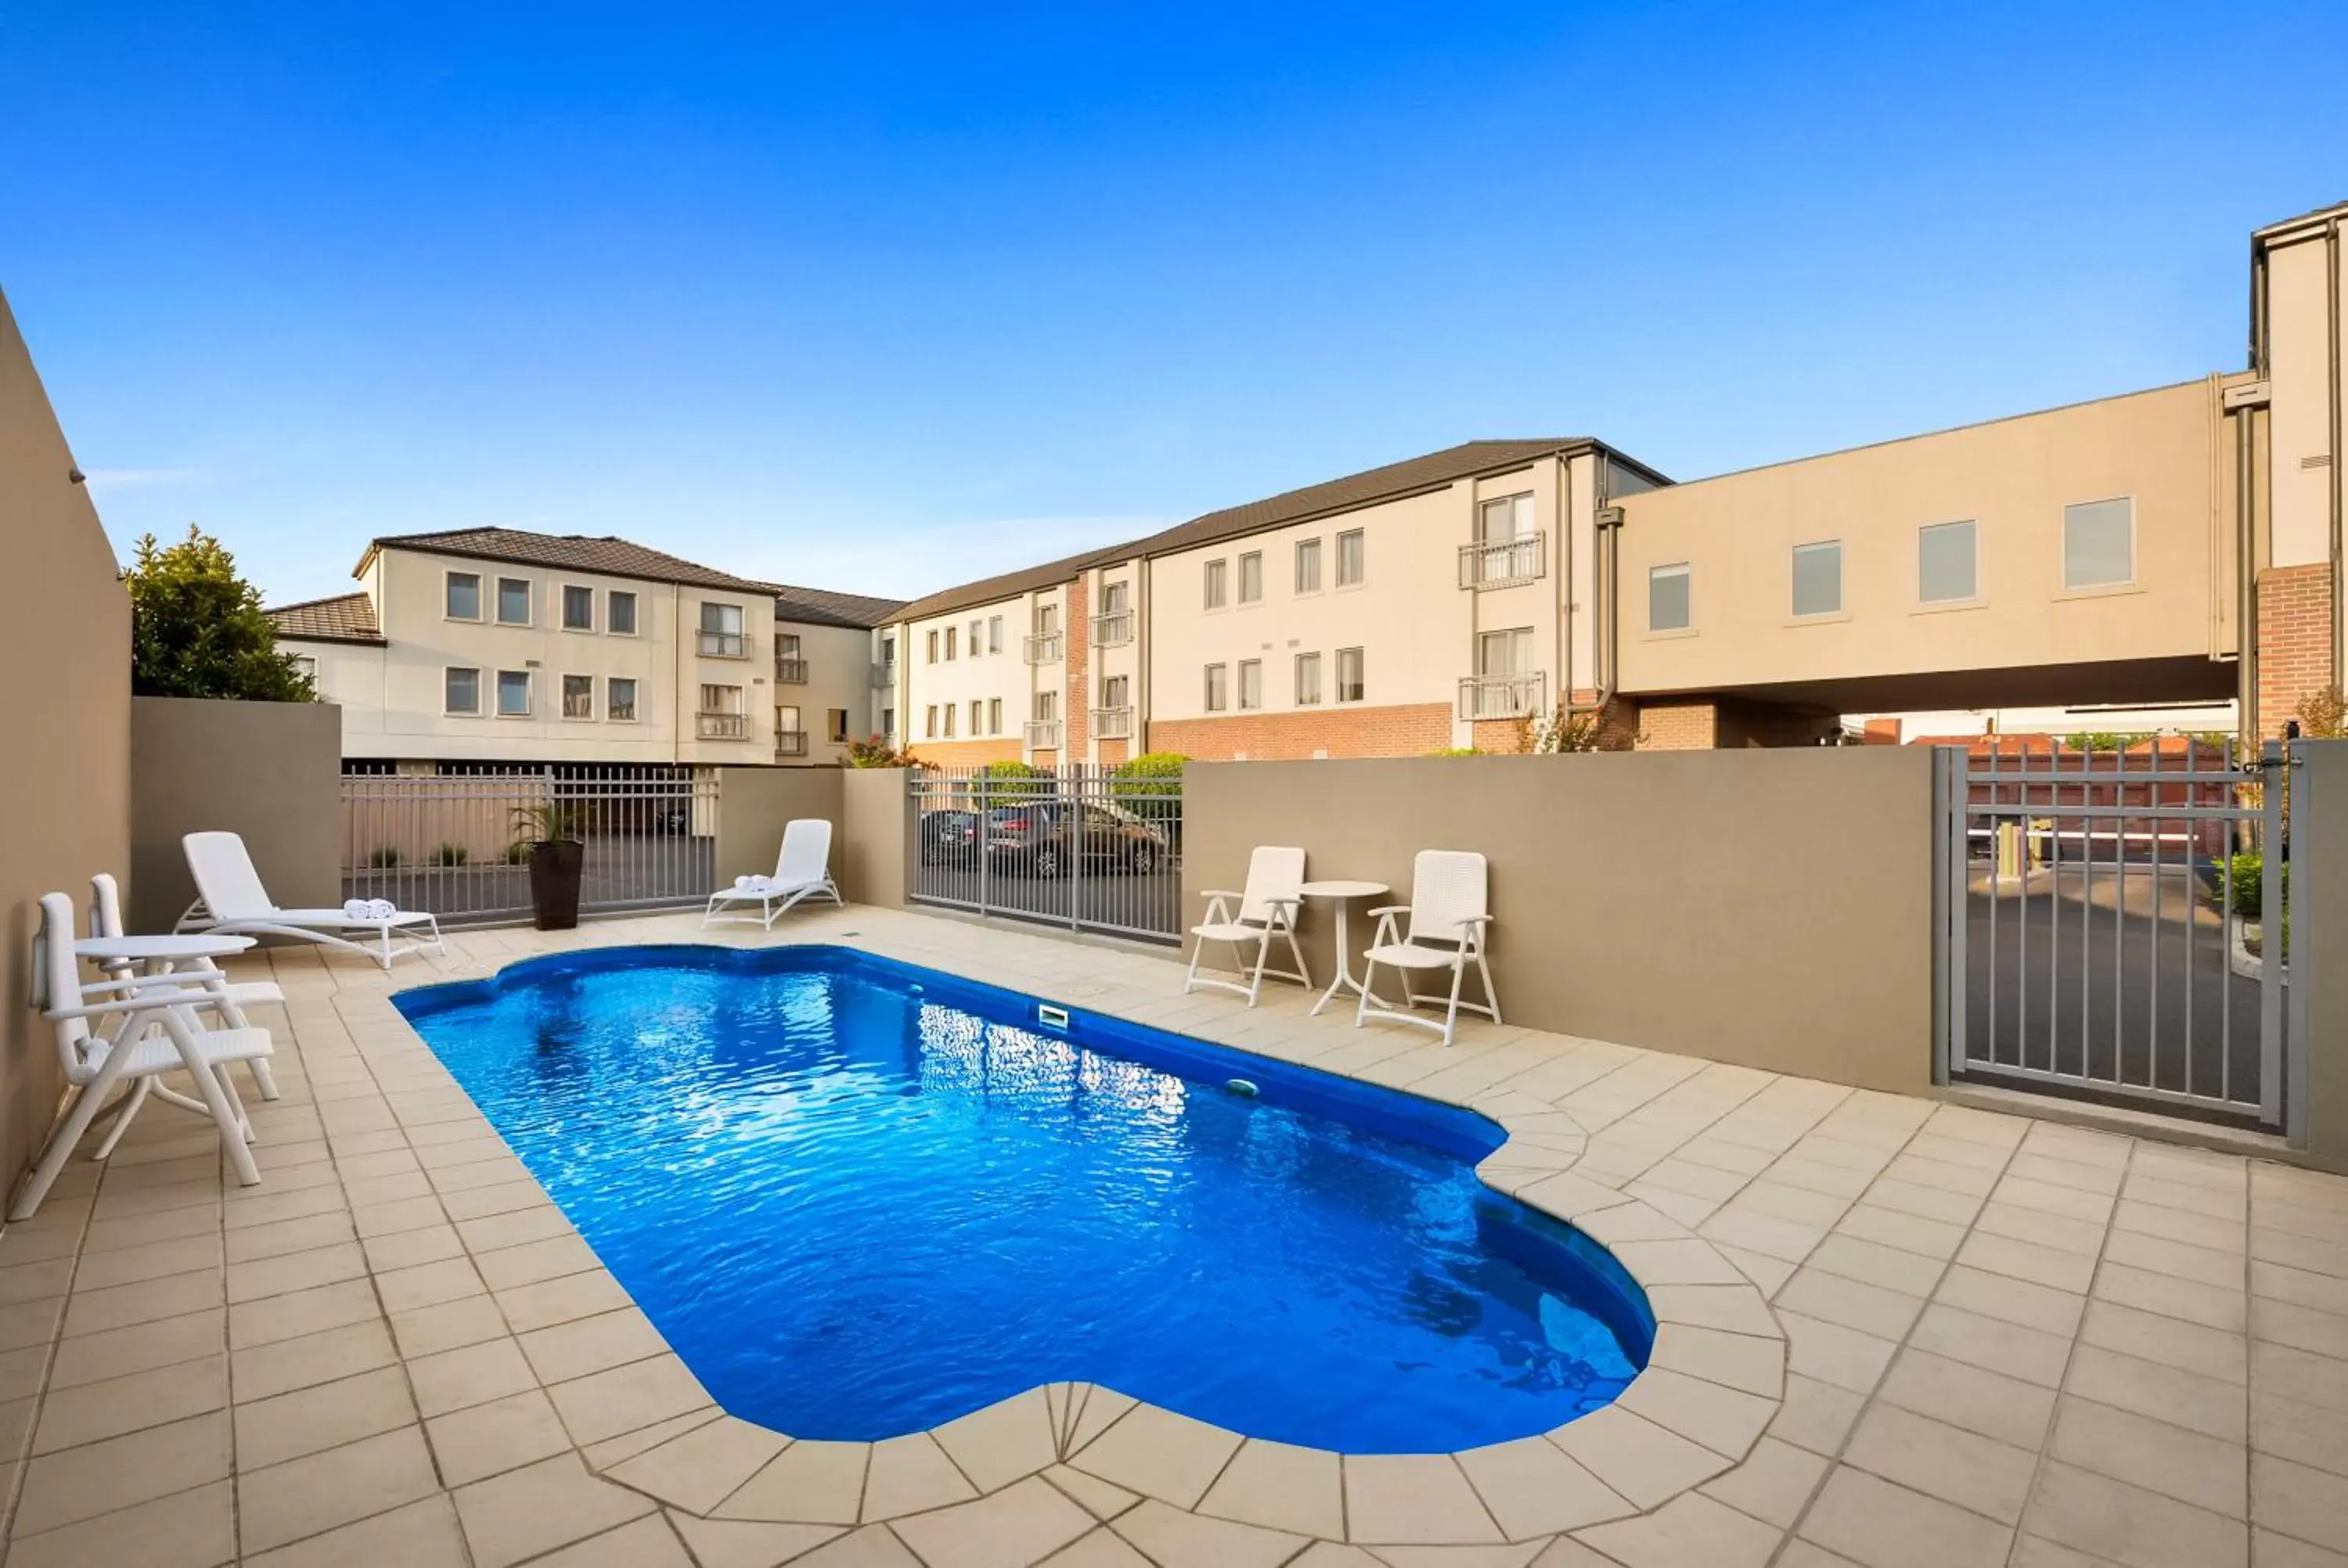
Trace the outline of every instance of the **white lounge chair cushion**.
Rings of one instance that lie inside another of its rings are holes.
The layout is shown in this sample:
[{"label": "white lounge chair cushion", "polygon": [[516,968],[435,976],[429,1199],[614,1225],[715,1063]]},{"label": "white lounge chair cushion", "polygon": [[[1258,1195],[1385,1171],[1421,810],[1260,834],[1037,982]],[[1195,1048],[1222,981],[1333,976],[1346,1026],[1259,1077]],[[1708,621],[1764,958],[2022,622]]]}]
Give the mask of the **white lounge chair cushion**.
[{"label": "white lounge chair cushion", "polygon": [[1400,944],[1389,944],[1370,948],[1365,956],[1368,962],[1399,968],[1426,969],[1453,968],[1459,958],[1459,954],[1454,949]]},{"label": "white lounge chair cushion", "polygon": [[342,909],[275,909],[257,920],[292,926],[337,926],[348,928],[378,929],[387,926],[393,927],[429,922],[435,917],[427,912],[398,911],[384,917],[353,918]]},{"label": "white lounge chair cushion", "polygon": [[1256,942],[1262,940],[1270,929],[1266,925],[1231,921],[1200,925],[1190,928],[1191,934],[1210,940],[1242,942]]},{"label": "white lounge chair cushion", "polygon": [[[256,1028],[235,1030],[202,1030],[196,1035],[201,1055],[209,1062],[234,1061],[270,1057],[273,1052],[268,1030]],[[176,1044],[168,1034],[151,1033],[121,1048],[131,1052],[125,1074],[133,1077],[180,1070],[185,1064]],[[89,1064],[93,1073],[106,1061],[106,1053],[93,1052]]]}]

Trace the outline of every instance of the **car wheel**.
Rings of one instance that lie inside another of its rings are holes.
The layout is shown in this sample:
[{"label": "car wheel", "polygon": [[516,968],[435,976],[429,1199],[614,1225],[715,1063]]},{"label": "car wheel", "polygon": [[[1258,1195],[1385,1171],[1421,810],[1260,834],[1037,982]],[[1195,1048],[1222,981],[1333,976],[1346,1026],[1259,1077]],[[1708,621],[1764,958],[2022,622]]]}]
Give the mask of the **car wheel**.
[{"label": "car wheel", "polygon": [[1056,878],[1061,872],[1060,857],[1056,848],[1046,846],[1038,849],[1034,856],[1031,864],[1032,874],[1040,878]]},{"label": "car wheel", "polygon": [[1138,845],[1131,853],[1128,864],[1129,872],[1138,876],[1149,874],[1155,867],[1155,857],[1150,845]]}]

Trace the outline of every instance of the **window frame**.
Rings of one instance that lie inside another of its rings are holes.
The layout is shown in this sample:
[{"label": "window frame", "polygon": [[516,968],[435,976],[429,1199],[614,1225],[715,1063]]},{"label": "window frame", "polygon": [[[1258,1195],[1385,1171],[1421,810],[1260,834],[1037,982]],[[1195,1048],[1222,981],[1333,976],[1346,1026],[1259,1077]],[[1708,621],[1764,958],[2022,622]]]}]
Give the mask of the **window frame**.
[{"label": "window frame", "polygon": [[850,739],[849,709],[827,709],[827,730],[830,744],[846,744]]},{"label": "window frame", "polygon": [[[1533,490],[1489,497],[1478,502],[1476,525],[1477,534],[1476,543],[1480,546],[1504,546],[1529,539],[1538,531],[1537,521],[1538,509]],[[1512,532],[1508,539],[1496,539],[1489,531],[1488,520],[1495,507],[1508,507]],[[1520,503],[1528,526],[1521,531],[1515,531],[1515,521]]]},{"label": "window frame", "polygon": [[[532,672],[526,668],[520,670],[499,669],[496,671],[493,716],[499,719],[529,719],[534,716],[534,682],[531,678]],[[520,677],[523,697],[523,706],[520,712],[509,712],[503,703],[509,676]]]},{"label": "window frame", "polygon": [[988,699],[988,733],[1000,735],[1003,732],[1002,711],[1002,700],[999,696]]},{"label": "window frame", "polygon": [[[1334,704],[1366,703],[1366,659],[1365,647],[1358,645],[1335,650]],[[1354,666],[1354,694],[1349,697],[1345,693],[1345,664],[1348,654],[1352,657]]]},{"label": "window frame", "polygon": [[[1263,551],[1257,549],[1240,553],[1238,559],[1235,603],[1242,607],[1264,602]],[[1253,579],[1253,594],[1249,592],[1251,574]]]},{"label": "window frame", "polygon": [[[1917,528],[1915,603],[1920,610],[1936,610],[1973,607],[1983,602],[1979,518],[1948,518],[1937,522],[1920,524]],[[1971,591],[1965,595],[1942,598],[1929,598],[1924,591],[1924,553],[1926,538],[1939,532],[1958,528],[1970,529]]]},{"label": "window frame", "polygon": [[[1361,588],[1366,582],[1366,530],[1363,527],[1339,531],[1334,535],[1334,557],[1332,565],[1333,587],[1338,590]],[[1346,554],[1345,545],[1348,540],[1354,541],[1354,574],[1349,580],[1345,574]]]},{"label": "window frame", "polygon": [[[2133,492],[2064,504],[2058,543],[2058,578],[2062,595],[2092,595],[2119,592],[2137,589],[2141,584],[2137,522]],[[2114,505],[2123,505],[2127,508],[2128,571],[2127,578],[2075,584],[2071,579],[2070,527],[2072,512],[2086,508]]]},{"label": "window frame", "polygon": [[[603,723],[640,723],[638,712],[639,701],[638,680],[634,677],[605,677],[604,682]],[[617,697],[615,688],[624,685],[628,691],[626,714],[616,712]]]},{"label": "window frame", "polygon": [[[530,579],[500,576],[495,577],[494,624],[503,627],[531,628],[535,625],[535,600],[534,585]],[[524,617],[518,620],[507,619],[505,615],[505,590],[510,585],[521,588],[524,602]]]},{"label": "window frame", "polygon": [[[1807,623],[1832,620],[1846,616],[1848,600],[1846,577],[1844,569],[1844,539],[1838,538],[1802,542],[1792,546],[1788,556],[1789,574],[1788,615],[1794,622]],[[1829,549],[1834,552],[1835,570],[1835,604],[1829,609],[1804,610],[1799,606],[1800,578],[1797,564],[1807,552],[1818,552]]]},{"label": "window frame", "polygon": [[[1652,565],[1648,573],[1647,634],[1651,636],[1677,636],[1693,634],[1696,629],[1694,613],[1693,575],[1692,561],[1683,560]],[[1655,623],[1654,589],[1658,580],[1675,575],[1684,580],[1684,620],[1677,626],[1660,626]]]},{"label": "window frame", "polygon": [[[608,589],[604,591],[603,625],[605,635],[633,637],[640,635],[640,596],[633,590]],[[616,604],[623,600],[627,603],[627,627],[622,630],[617,623],[618,618],[614,612]]]},{"label": "window frame", "polygon": [[925,630],[925,663],[933,665],[939,662],[940,637],[940,629],[933,627]]},{"label": "window frame", "polygon": [[1204,666],[1202,696],[1203,711],[1209,713],[1220,713],[1229,711],[1229,675],[1227,662],[1210,662]]},{"label": "window frame", "polygon": [[1204,562],[1202,573],[1202,609],[1209,612],[1220,611],[1230,607],[1230,579],[1228,558],[1217,557]]},{"label": "window frame", "polygon": [[[1262,661],[1259,658],[1238,661],[1237,676],[1233,694],[1236,712],[1261,712],[1263,706]],[[1251,683],[1253,689],[1251,700]]]},{"label": "window frame", "polygon": [[[558,620],[559,629],[565,631],[590,634],[596,633],[596,593],[592,586],[564,582],[560,585]],[[584,594],[586,605],[586,622],[582,625],[573,625],[569,618],[573,594]]]},{"label": "window frame", "polygon": [[[592,674],[566,673],[559,674],[559,717],[565,722],[595,722],[595,677]],[[585,712],[575,715],[570,712],[571,682],[585,682]]]},{"label": "window frame", "polygon": [[[443,620],[471,624],[484,624],[486,608],[482,594],[483,574],[478,571],[463,571],[453,569],[444,569]],[[458,579],[469,579],[474,598],[474,613],[469,616],[456,613],[450,608],[449,591]]]},{"label": "window frame", "polygon": [[[1293,705],[1300,707],[1320,706],[1323,700],[1320,651],[1296,652],[1292,661],[1292,680]],[[1309,667],[1312,676],[1309,696],[1304,675]]]},{"label": "window frame", "polygon": [[[1292,591],[1299,597],[1318,594],[1323,591],[1324,573],[1323,541],[1320,535],[1294,540],[1292,550]],[[1311,564],[1310,581],[1307,580],[1306,564],[1309,558]]]},{"label": "window frame", "polygon": [[924,739],[938,738],[938,703],[925,704],[924,725]]},{"label": "window frame", "polygon": [[[443,714],[447,716],[479,718],[484,716],[481,697],[480,667],[464,666],[444,666],[443,696],[444,701]],[[465,709],[457,709],[449,703],[450,687],[449,678],[459,673],[470,674],[472,681],[472,706]]]},{"label": "window frame", "polygon": [[990,655],[1003,653],[1004,645],[1004,616],[994,613],[988,618],[987,649]]}]

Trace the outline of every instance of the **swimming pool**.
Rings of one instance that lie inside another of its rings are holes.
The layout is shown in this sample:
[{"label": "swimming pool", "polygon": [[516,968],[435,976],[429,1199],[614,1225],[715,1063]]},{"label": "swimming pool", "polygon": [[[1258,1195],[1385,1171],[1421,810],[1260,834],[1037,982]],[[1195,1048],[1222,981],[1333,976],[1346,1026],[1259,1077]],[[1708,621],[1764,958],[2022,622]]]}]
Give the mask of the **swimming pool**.
[{"label": "swimming pool", "polygon": [[1074,1009],[1063,1024],[1040,1022],[1035,999],[844,948],[651,947],[530,959],[490,979],[406,991],[395,1000],[712,1394],[734,1414],[799,1437],[874,1440],[927,1429],[1051,1380],[1090,1381],[1247,1435],[1354,1452],[1442,1452],[1536,1434],[1612,1400],[1646,1360],[1654,1327],[1642,1292],[1609,1255],[1579,1234],[1482,1186],[1471,1166],[1503,1141],[1497,1125],[1471,1112]]}]

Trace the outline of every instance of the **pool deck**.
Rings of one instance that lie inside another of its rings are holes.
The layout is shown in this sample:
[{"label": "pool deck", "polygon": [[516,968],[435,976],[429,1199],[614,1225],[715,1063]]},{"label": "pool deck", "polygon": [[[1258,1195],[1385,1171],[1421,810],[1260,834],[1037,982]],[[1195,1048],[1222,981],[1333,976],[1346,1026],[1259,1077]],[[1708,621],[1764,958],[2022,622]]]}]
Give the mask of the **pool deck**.
[{"label": "pool deck", "polygon": [[[922,914],[854,907],[702,933],[695,916],[597,922],[577,932],[473,931],[396,972],[300,948],[258,955],[289,999],[256,1016],[278,1035],[279,1102],[251,1095],[263,1185],[237,1188],[208,1125],[154,1104],[107,1166],[77,1160],[36,1219],[0,1234],[0,1411],[6,1427],[7,1568],[314,1568],[327,1564],[494,1568],[980,1568],[1047,1563],[1065,1568],[1766,1568],[2348,1567],[2348,1182],[2254,1160],[1536,1031],[1469,1024],[1448,1052],[1425,1031],[1305,1014],[1310,999],[1283,987],[1252,1012],[1228,992],[1185,996],[1167,958]],[[829,940],[1479,1109],[1511,1132],[1481,1173],[1608,1244],[1648,1288],[1661,1324],[1653,1362],[1616,1406],[1543,1437],[1449,1456],[1345,1457],[1245,1439],[1087,1385],[1050,1385],[932,1431],[878,1444],[794,1441],[720,1412],[389,1001],[392,990],[583,946],[697,939],[744,945]]]}]

